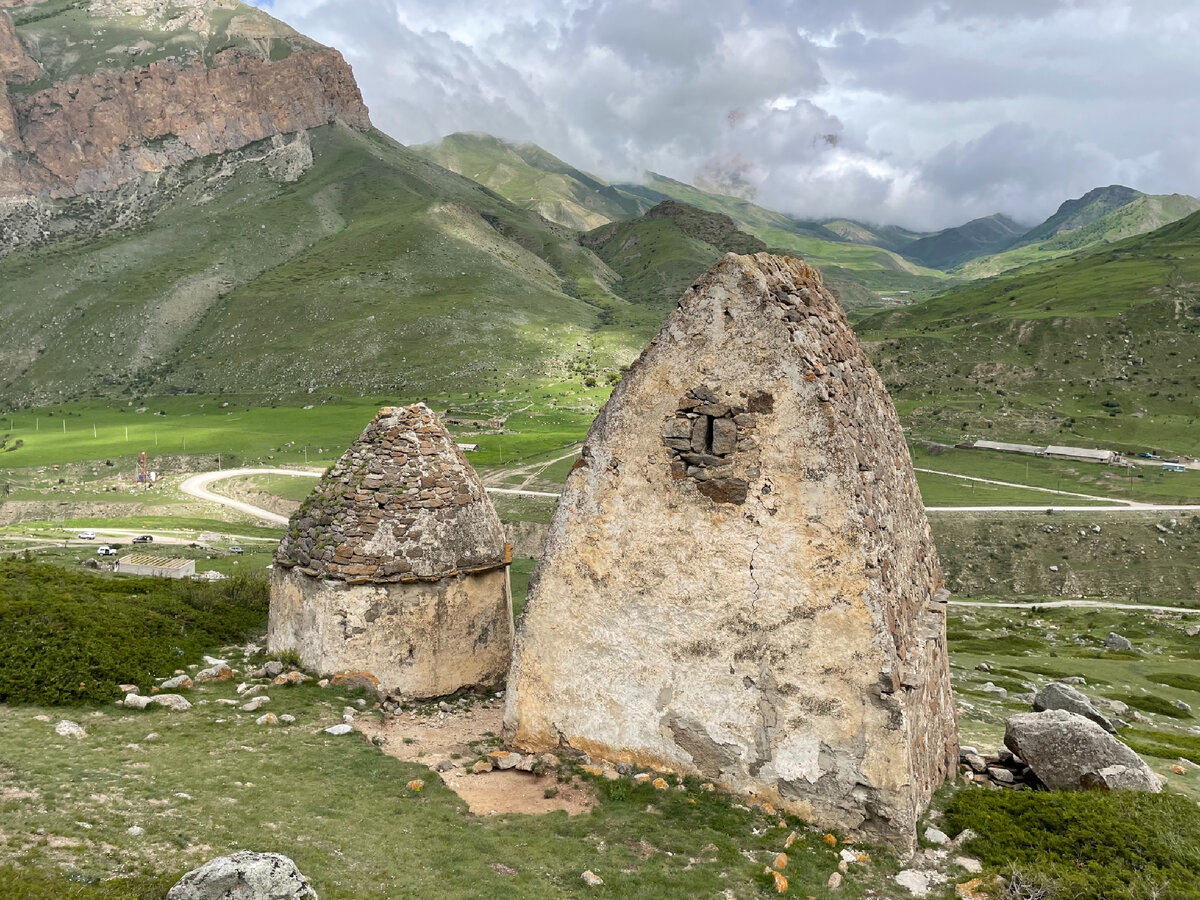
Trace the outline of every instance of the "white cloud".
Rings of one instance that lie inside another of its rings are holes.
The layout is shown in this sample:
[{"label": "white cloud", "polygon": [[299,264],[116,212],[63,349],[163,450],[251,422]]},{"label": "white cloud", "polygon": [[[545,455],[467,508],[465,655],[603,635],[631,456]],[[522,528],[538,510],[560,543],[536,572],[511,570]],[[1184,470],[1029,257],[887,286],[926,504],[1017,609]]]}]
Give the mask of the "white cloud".
[{"label": "white cloud", "polygon": [[572,163],[618,180],[647,168],[683,180],[757,191],[758,202],[802,216],[841,215],[931,229],[1000,211],[1027,222],[1044,218],[1065,198],[1117,180],[1146,191],[1200,193],[1200,99],[1193,90],[1200,77],[1200,7],[1183,0],[1006,0],[514,0],[501,4],[479,0],[273,0],[271,12],[313,37],[341,49],[353,66],[377,126],[405,143],[424,142],[454,131],[475,130],[538,143]]}]

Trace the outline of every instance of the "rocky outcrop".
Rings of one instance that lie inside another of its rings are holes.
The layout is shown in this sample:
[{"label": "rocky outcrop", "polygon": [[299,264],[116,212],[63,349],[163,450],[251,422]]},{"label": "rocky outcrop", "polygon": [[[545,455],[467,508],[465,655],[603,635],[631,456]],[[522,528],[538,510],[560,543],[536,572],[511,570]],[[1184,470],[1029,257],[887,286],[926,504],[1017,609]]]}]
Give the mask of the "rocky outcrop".
[{"label": "rocky outcrop", "polygon": [[945,600],[937,558],[901,430],[889,397],[816,270],[795,259],[728,255],[688,291],[657,337],[623,379],[593,426],[551,524],[546,552],[531,585],[506,698],[505,731],[513,746],[530,752],[570,746],[601,758],[700,775],[848,833],[912,849],[918,815],[957,761],[957,737],[945,644]]},{"label": "rocky outcrop", "polygon": [[512,644],[512,618],[508,566],[512,559],[499,519],[478,478],[449,433],[426,406],[384,408],[316,487],[293,517],[277,551],[272,581],[268,641],[272,651],[295,650],[307,669],[369,683],[382,694],[409,697],[441,697],[468,686],[493,686],[503,681],[508,669]]},{"label": "rocky outcrop", "polygon": [[1145,762],[1129,747],[1109,734],[1098,724],[1080,715],[1062,709],[1014,715],[1006,721],[1005,746],[1031,767],[1043,784],[1052,790],[1122,789],[1161,792],[1161,782]]},{"label": "rocky outcrop", "polygon": [[[277,62],[239,48],[217,53],[210,67],[197,60],[189,64],[165,60],[126,70],[104,69],[71,78],[32,94],[6,94],[0,101],[0,200],[40,195],[55,198],[111,190],[143,176],[210,154],[218,154],[278,135],[302,131],[337,121],[365,131],[371,123],[349,66],[335,49],[300,50]],[[13,56],[4,51],[6,13],[0,13],[0,57]]]}]

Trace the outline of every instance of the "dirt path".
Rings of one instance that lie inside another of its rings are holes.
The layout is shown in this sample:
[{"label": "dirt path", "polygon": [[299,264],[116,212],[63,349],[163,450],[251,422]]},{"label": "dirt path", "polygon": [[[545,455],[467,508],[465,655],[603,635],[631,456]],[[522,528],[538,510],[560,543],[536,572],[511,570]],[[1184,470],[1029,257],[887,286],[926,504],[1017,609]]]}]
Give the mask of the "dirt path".
[{"label": "dirt path", "polygon": [[949,605],[965,607],[989,607],[1010,609],[1057,608],[1086,608],[1160,612],[1200,613],[1200,607],[1168,606],[1141,604],[1130,604],[1102,601],[1080,600],[1064,600],[1029,602],[999,602],[950,600]]},{"label": "dirt path", "polygon": [[278,524],[287,525],[288,518],[268,510],[212,492],[208,488],[213,482],[229,478],[268,474],[314,478],[319,476],[319,472],[303,470],[272,468],[242,468],[209,472],[191,476],[182,482],[179,490],[191,496],[230,507],[254,517]]},{"label": "dirt path", "polygon": [[355,722],[356,728],[389,755],[403,761],[425,763],[467,803],[470,811],[478,816],[516,813],[540,815],[561,810],[573,815],[589,811],[595,804],[595,795],[586,783],[578,780],[560,784],[554,773],[541,775],[510,769],[474,774],[470,768],[483,754],[497,747],[502,726],[503,703],[496,698],[449,711],[404,712],[399,716],[385,716],[383,721],[363,718]]}]

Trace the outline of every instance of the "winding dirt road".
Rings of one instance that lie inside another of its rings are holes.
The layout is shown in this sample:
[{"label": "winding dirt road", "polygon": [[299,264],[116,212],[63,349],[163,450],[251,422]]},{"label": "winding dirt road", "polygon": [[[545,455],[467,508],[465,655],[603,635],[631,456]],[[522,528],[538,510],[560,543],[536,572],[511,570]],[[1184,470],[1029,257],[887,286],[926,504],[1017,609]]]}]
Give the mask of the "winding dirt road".
[{"label": "winding dirt road", "polygon": [[196,498],[224,505],[260,519],[283,525],[287,524],[288,518],[241,501],[212,492],[207,487],[214,482],[230,478],[270,474],[277,475],[313,478],[318,478],[321,473],[314,471],[274,468],[241,468],[203,473],[189,477],[180,485],[180,489],[185,493]]}]

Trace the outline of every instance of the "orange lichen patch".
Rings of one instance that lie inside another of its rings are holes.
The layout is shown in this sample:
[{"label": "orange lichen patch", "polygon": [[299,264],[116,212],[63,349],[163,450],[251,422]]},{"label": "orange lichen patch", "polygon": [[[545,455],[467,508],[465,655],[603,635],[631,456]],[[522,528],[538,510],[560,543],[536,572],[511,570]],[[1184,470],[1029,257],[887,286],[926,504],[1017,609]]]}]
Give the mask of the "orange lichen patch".
[{"label": "orange lichen patch", "polygon": [[798,837],[795,831],[790,832],[785,841],[785,849],[790,849],[793,844],[794,844]]},{"label": "orange lichen patch", "polygon": [[226,681],[231,679],[233,674],[229,666],[222,666],[218,668],[215,667],[211,670],[206,670],[197,674],[195,680],[198,683]]},{"label": "orange lichen patch", "polygon": [[1185,775],[1186,771],[1183,766],[1176,764],[1171,766],[1170,767],[1170,771],[1177,775]]},{"label": "orange lichen patch", "polygon": [[772,865],[777,869],[780,870],[786,869],[789,860],[787,853],[781,852],[776,857]]},{"label": "orange lichen patch", "polygon": [[415,779],[408,782],[406,786],[408,790],[415,792],[420,792],[424,786],[424,781],[420,779]]},{"label": "orange lichen patch", "polygon": [[711,792],[715,791],[715,787],[713,783],[709,782],[705,782],[700,785],[700,789],[707,792]]},{"label": "orange lichen patch", "polygon": [[838,842],[837,838],[831,833],[825,834],[823,839],[826,844],[830,846],[836,846]]},{"label": "orange lichen patch", "polygon": [[640,773],[636,775],[635,774],[634,779],[635,783],[644,784],[651,780],[651,776],[646,773]]},{"label": "orange lichen patch", "polygon": [[976,878],[967,882],[956,884],[955,891],[955,896],[961,900],[987,900],[988,894],[985,888],[986,882],[981,878]]},{"label": "orange lichen patch", "polygon": [[788,879],[777,871],[773,871],[772,874],[774,882],[774,886],[777,893],[785,893],[788,889]]},{"label": "orange lichen patch", "polygon": [[334,685],[354,689],[364,689],[378,692],[379,684],[378,679],[369,672],[361,671],[342,671],[333,675],[330,682]]},{"label": "orange lichen patch", "polygon": [[661,791],[667,790],[669,786],[667,782],[663,778],[659,777],[654,779],[651,783],[654,788]]},{"label": "orange lichen patch", "polygon": [[302,683],[304,676],[299,672],[294,671],[289,673],[278,676],[273,680],[272,684],[276,686],[295,685]]},{"label": "orange lichen patch", "polygon": [[761,807],[764,813],[769,816],[775,816],[775,810],[773,805],[768,802],[761,803]]},{"label": "orange lichen patch", "polygon": [[594,776],[603,776],[604,772],[603,768],[599,766],[588,764],[580,766],[581,771]]}]

